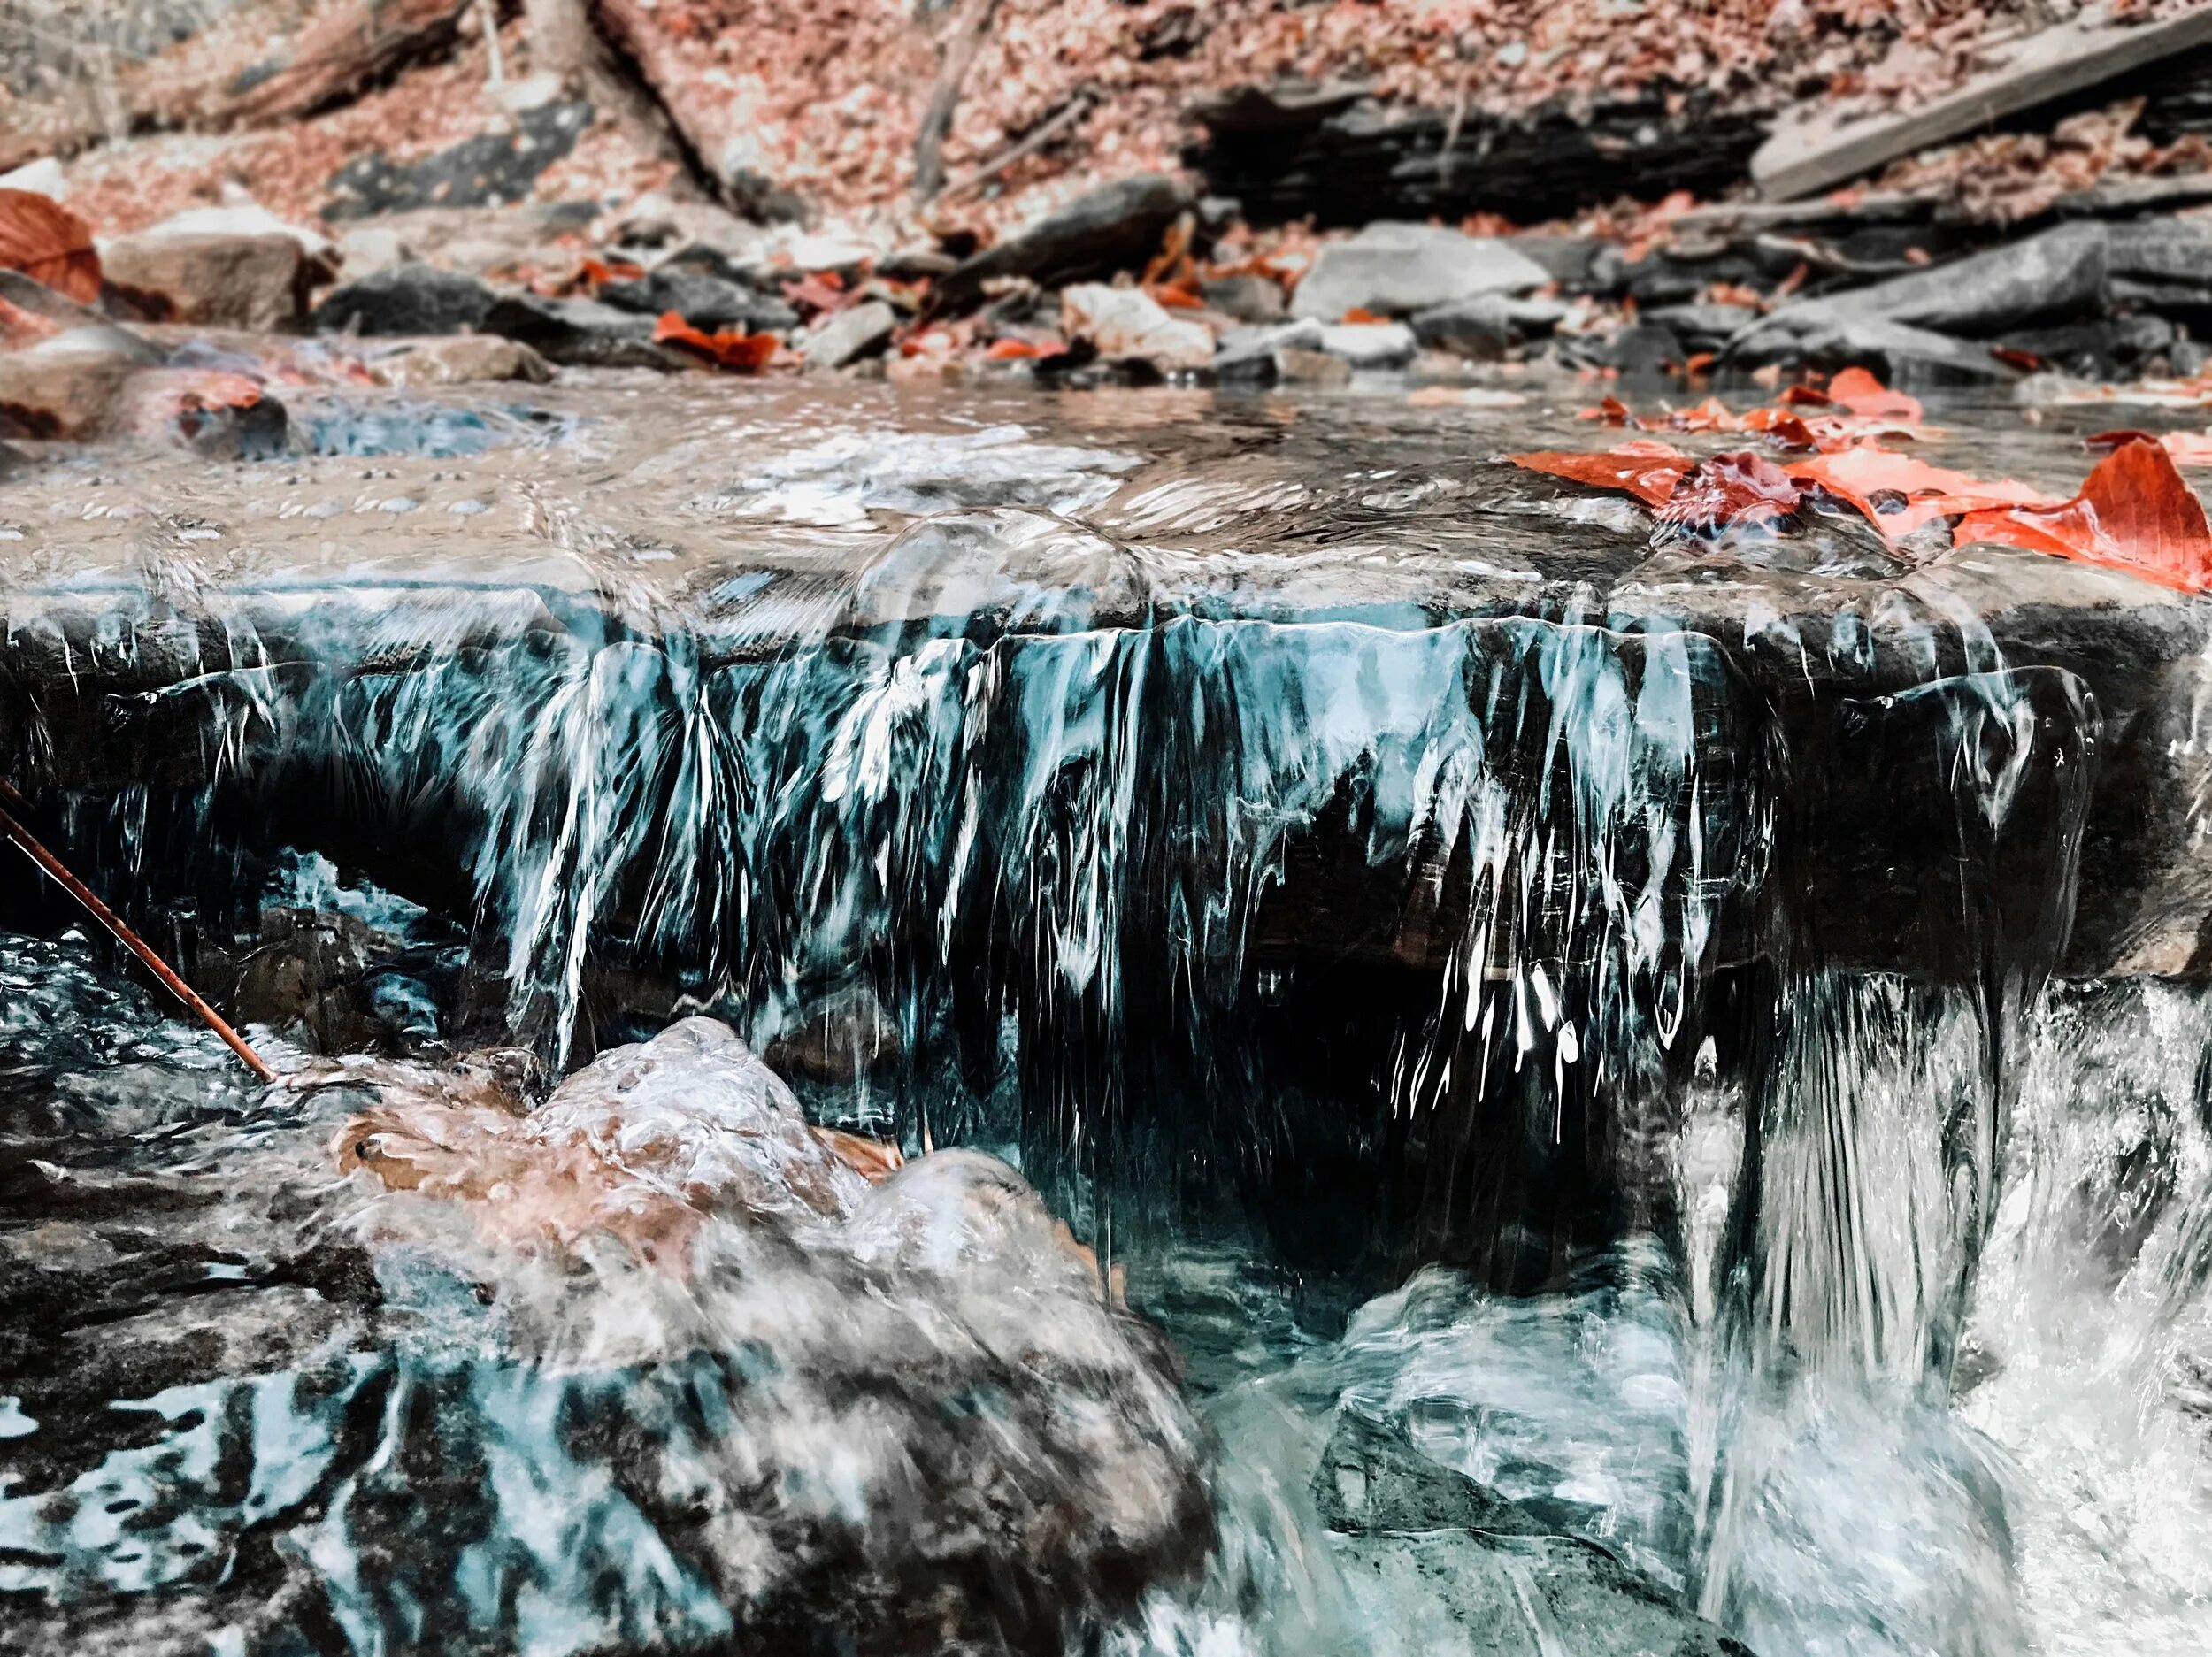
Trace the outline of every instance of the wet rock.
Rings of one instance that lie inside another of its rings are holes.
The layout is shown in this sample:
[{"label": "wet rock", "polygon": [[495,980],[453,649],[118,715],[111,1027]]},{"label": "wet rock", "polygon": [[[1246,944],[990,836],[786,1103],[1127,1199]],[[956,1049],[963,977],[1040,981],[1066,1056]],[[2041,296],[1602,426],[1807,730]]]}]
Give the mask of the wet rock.
[{"label": "wet rock", "polygon": [[1242,323],[1257,325],[1280,321],[1286,314],[1287,307],[1281,285],[1271,278],[1252,274],[1243,274],[1201,281],[1200,294],[1209,306]]},{"label": "wet rock", "polygon": [[1579,294],[1608,291],[1618,279],[1622,261],[1619,243],[1604,238],[1568,234],[1525,234],[1509,238],[1511,248],[1543,268],[1551,280],[1558,282],[1566,292]]},{"label": "wet rock", "polygon": [[764,1055],[771,1068],[784,1076],[827,1085],[846,1084],[877,1072],[899,1055],[899,1034],[873,991],[861,985],[842,991],[810,1009],[800,1026],[774,1040]]},{"label": "wet rock", "polygon": [[1413,330],[1402,323],[1340,323],[1323,326],[1318,349],[1346,362],[1356,371],[1386,371],[1405,367],[1412,362],[1419,348]]},{"label": "wet rock", "polygon": [[543,384],[554,379],[554,370],[534,349],[516,341],[484,335],[462,335],[424,341],[374,362],[374,371],[387,385],[411,388],[468,383],[518,380]]},{"label": "wet rock", "polygon": [[1671,330],[1686,351],[1718,351],[1747,327],[1757,322],[1761,313],[1748,305],[1701,303],[1665,306],[1643,313],[1647,321]]},{"label": "wet rock", "polygon": [[13,269],[0,266],[0,300],[62,329],[109,326],[111,320],[100,311],[78,302]]},{"label": "wet rock", "polygon": [[692,367],[694,359],[654,341],[655,318],[588,299],[548,299],[534,295],[510,295],[498,297],[483,315],[480,330],[530,346],[548,361],[564,366],[644,367],[673,371]]},{"label": "wet rock", "polygon": [[786,330],[797,325],[799,316],[787,303],[742,282],[671,262],[638,280],[606,285],[598,295],[603,302],[618,309],[656,317],[673,310],[695,326],[710,333],[733,327],[749,333]]},{"label": "wet rock", "polygon": [[453,334],[481,327],[495,300],[491,289],[474,277],[423,264],[405,264],[342,284],[318,305],[311,319],[316,332],[380,335],[430,335]]},{"label": "wet rock", "polygon": [[1492,293],[1423,311],[1410,317],[1409,325],[1419,345],[1475,361],[1499,361],[1532,341],[1549,335],[1567,310],[1557,301],[1523,299]]},{"label": "wet rock", "polygon": [[1117,288],[1100,283],[1079,283],[1062,290],[1062,331],[1070,338],[1089,341],[1101,359],[1110,363],[1146,364],[1163,372],[1201,371],[1212,367],[1215,355],[1214,336],[1202,325],[1172,317],[1156,301],[1138,288]]},{"label": "wet rock", "polygon": [[1268,384],[1281,377],[1280,353],[1286,350],[1319,352],[1324,334],[1323,324],[1309,320],[1234,328],[1221,337],[1214,365],[1217,378],[1226,384]]},{"label": "wet rock", "polygon": [[129,376],[157,357],[150,346],[119,327],[103,325],[71,329],[24,349],[0,354],[0,437],[79,441],[96,435],[110,422]]},{"label": "wet rock", "polygon": [[805,337],[801,348],[808,369],[838,369],[884,349],[898,323],[898,314],[890,304],[880,300],[872,300],[836,311],[817,325]]},{"label": "wet rock", "polygon": [[1654,322],[1640,321],[1621,328],[1594,349],[1598,362],[1628,375],[1648,376],[1669,372],[1681,364],[1687,354],[1682,341],[1671,329]]},{"label": "wet rock", "polygon": [[2001,336],[2000,346],[2037,358],[2050,368],[2087,379],[2108,380],[2185,371],[2174,361],[2176,351],[2189,343],[2178,325],[2157,315],[2123,315],[2097,318],[2055,328],[2023,330]]},{"label": "wet rock", "polygon": [[1565,1534],[1545,1516],[1426,1458],[1389,1429],[1348,1410],[1329,1444],[1313,1484],[1317,1504],[1332,1534],[1332,1551],[1356,1605],[1402,1632],[1409,1648],[1448,1657],[1512,1653],[1540,1657],[1571,1649],[1580,1657],[1749,1657],[1744,1647],[1597,1546]]},{"label": "wet rock", "polygon": [[935,309],[956,311],[973,305],[992,277],[1022,276],[1050,285],[1138,267],[1156,253],[1169,226],[1194,203],[1189,188],[1168,174],[1146,174],[1110,183],[1084,196],[1033,226],[967,259],[937,285],[933,296]]},{"label": "wet rock", "polygon": [[2009,382],[2017,373],[1981,345],[1916,326],[1847,311],[1835,303],[1824,300],[1798,303],[1770,314],[1730,340],[1723,356],[1732,366],[1751,369],[1770,365],[1808,366],[1828,372],[1855,364],[1867,367],[1891,382],[1902,385],[1983,385]]},{"label": "wet rock", "polygon": [[1291,314],[1333,323],[1355,309],[1384,315],[1404,315],[1489,293],[1525,293],[1550,280],[1549,272],[1506,242],[1429,226],[1384,222],[1371,225],[1346,242],[1325,243],[1291,296]]},{"label": "wet rock", "polygon": [[127,303],[149,319],[273,333],[291,327],[304,315],[309,290],[327,268],[309,259],[296,238],[280,234],[242,235],[162,229],[110,241],[102,248],[103,272]]},{"label": "wet rock", "polygon": [[331,176],[327,187],[334,199],[324,211],[334,222],[426,207],[462,208],[495,207],[527,198],[539,174],[568,154],[594,118],[593,105],[581,101],[550,104],[520,112],[509,131],[483,133],[417,162],[396,163],[380,150],[356,157]]}]

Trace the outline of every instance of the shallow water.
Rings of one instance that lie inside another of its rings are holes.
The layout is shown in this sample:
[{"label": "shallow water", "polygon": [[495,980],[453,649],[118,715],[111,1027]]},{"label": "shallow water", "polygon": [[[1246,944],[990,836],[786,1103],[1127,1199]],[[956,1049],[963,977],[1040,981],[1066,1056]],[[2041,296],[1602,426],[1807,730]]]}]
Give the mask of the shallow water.
[{"label": "shallow water", "polygon": [[[95,879],[283,1028],[255,1032],[284,1063],[372,1045],[429,1061],[516,1039],[559,1071],[695,1009],[729,1022],[785,1070],[815,1119],[928,1147],[975,1145],[1022,1169],[1179,1346],[1213,1514],[1138,1583],[1060,1577],[1048,1608],[979,1589],[1002,1641],[1149,1653],[1632,1649],[1541,1538],[1578,1537],[1761,1654],[2200,1649],[2211,1620],[2204,1423],[2212,1406],[2203,993],[2187,980],[2062,978],[2079,860],[2103,855],[2085,781],[2108,728],[2071,671],[2013,661],[1992,589],[2039,579],[2018,555],[1893,553],[1853,517],[1686,544],[1622,502],[1548,484],[1492,457],[1602,442],[1564,385],[1508,410],[1411,408],[1386,385],[1324,398],[780,387],[576,375],[560,387],[440,404],[326,388],[296,395],[300,453],[225,467],[154,449],[48,455],[0,501],[10,638],[104,685],[90,723],[52,692],[0,719],[0,753]],[[807,1581],[773,1615],[849,1592],[862,1637],[902,1628],[909,1528],[733,1542],[764,1458],[860,1514],[891,1512],[871,1451],[921,1428],[854,1426],[833,1383],[911,1348],[846,1306],[855,1278],[779,1277],[740,1226],[714,1229],[680,1306],[610,1243],[566,1279],[439,1224],[403,1238],[324,1147],[349,1104],[255,1093],[44,906],[26,901],[0,945],[0,1090],[12,1114],[4,1213],[24,1386],[0,1421],[0,1579],[29,1635],[126,1650],[410,1650],[450,1625],[486,1651],[684,1650],[737,1638],[759,1584]],[[1377,1420],[1534,1528],[1494,1558],[1326,1517],[1314,1480],[1348,1416]],[[2079,422],[1954,406],[1932,458],[2060,488],[2080,477]],[[1010,1439],[1001,1473],[1144,1505],[1134,1488],[1087,1484],[1146,1384],[1135,1362],[1077,1433]],[[918,1328],[986,1331],[1015,1316],[987,1281],[877,1293]],[[714,1405],[759,1357],[807,1382]],[[918,1512],[962,1511],[925,1477]]]}]

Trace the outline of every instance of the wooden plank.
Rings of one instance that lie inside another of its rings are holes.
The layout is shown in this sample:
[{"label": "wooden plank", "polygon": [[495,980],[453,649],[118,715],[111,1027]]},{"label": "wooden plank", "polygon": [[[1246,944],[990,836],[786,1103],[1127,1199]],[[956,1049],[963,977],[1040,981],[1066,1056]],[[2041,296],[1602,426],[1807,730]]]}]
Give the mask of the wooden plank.
[{"label": "wooden plank", "polygon": [[1782,119],[1752,160],[1752,175],[1763,197],[1786,201],[1830,189],[1899,157],[1988,126],[2003,118],[2212,42],[2212,6],[2160,21],[2134,27],[2072,21],[2026,36],[2001,52],[1993,65],[1948,94],[1911,109],[1881,115],[1840,116],[1817,106]]}]

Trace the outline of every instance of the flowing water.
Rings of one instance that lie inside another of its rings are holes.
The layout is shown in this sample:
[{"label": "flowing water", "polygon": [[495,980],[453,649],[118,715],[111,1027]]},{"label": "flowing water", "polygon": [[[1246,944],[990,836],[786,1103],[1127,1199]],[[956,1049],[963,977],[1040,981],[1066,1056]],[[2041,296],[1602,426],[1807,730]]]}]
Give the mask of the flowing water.
[{"label": "flowing water", "polygon": [[[28,886],[0,909],[0,1224],[11,1324],[0,1404],[0,1645],[228,1652],[1069,1649],[1135,1653],[1718,1651],[1722,1631],[1760,1654],[2194,1651],[2212,1634],[2212,1016],[2161,926],[2200,919],[2201,643],[2176,648],[2156,695],[2103,710],[2094,630],[2037,590],[2032,652],[1991,592],[2041,579],[2024,556],[1893,551],[1848,512],[1699,541],[1495,462],[1509,449],[1596,445],[1566,387],[1505,410],[1410,409],[1389,388],[1302,401],[1190,393],[782,392],[603,375],[521,397],[425,403],[300,388],[288,453],[224,466],[157,449],[50,455],[0,495],[0,759],[69,855],[303,1074],[319,1053],[387,1055],[327,1086],[257,1090]],[[1151,1322],[1124,1318],[1041,1221],[1010,1220],[947,1267],[855,1186],[819,1213],[683,1224],[681,1271],[592,1228],[556,1262],[330,1162],[330,1138],[410,1059],[418,1093],[480,1047],[557,1078],[691,1013],[722,1020],[769,1057],[815,1122],[926,1150],[972,1146],[1022,1170]],[[1505,1520],[1472,1528],[1383,1519],[1359,1424],[1470,1479]],[[2069,436],[1961,406],[1940,461],[2060,486],[2083,469]],[[2158,800],[2099,806],[2123,728],[2168,768]]]}]

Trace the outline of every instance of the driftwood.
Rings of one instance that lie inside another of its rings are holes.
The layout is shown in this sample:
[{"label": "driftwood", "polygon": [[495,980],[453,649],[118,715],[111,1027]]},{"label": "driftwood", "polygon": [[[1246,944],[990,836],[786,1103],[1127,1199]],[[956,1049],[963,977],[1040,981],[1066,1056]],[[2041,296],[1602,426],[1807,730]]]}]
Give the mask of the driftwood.
[{"label": "driftwood", "polygon": [[[277,1072],[97,895],[81,882],[8,810],[0,808],[0,835],[12,841],[231,1048],[249,1070],[263,1083],[274,1082]],[[23,800],[10,785],[0,779],[0,803],[22,808]]]},{"label": "driftwood", "polygon": [[1000,0],[969,0],[945,50],[941,67],[918,128],[915,147],[914,199],[926,203],[938,194],[944,183],[942,146],[949,130],[964,81],[997,10]]},{"label": "driftwood", "polygon": [[1856,117],[1821,104],[1782,119],[1751,161],[1751,172],[1763,196],[1786,201],[1833,188],[1901,157],[2101,85],[2212,42],[2212,8],[2150,24],[2129,27],[2069,22],[2026,37],[2000,57],[1993,66],[1947,95],[1891,115]]}]

